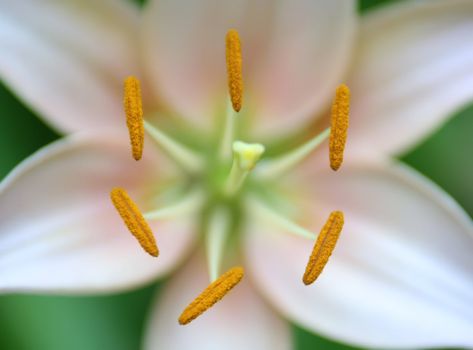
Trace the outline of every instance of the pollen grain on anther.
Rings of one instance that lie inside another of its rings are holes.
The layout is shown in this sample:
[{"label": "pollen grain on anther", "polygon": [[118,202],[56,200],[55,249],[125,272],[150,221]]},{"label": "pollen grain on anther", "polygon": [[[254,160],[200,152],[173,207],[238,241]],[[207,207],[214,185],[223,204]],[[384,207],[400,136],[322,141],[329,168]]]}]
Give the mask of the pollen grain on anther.
[{"label": "pollen grain on anther", "polygon": [[239,112],[242,106],[243,94],[242,59],[241,44],[238,32],[234,29],[232,29],[227,32],[226,39],[226,57],[228,81],[228,86],[233,109],[237,112]]},{"label": "pollen grain on anther", "polygon": [[242,267],[233,267],[222,275],[208,286],[204,291],[189,304],[180,316],[178,320],[181,325],[186,325],[199,316],[220,300],[232,289],[240,282],[244,275],[244,271]]},{"label": "pollen grain on anther", "polygon": [[140,82],[136,77],[130,76],[124,80],[124,107],[127,125],[129,132],[130,140],[132,148],[132,155],[135,160],[140,160],[142,156],[144,141],[144,132],[142,100],[141,95]]},{"label": "pollen grain on anther", "polygon": [[343,161],[343,158],[349,124],[350,94],[350,90],[346,85],[342,84],[337,88],[335,98],[333,102],[331,113],[331,130],[329,144],[329,155],[331,168],[335,171],[339,169]]},{"label": "pollen grain on anther", "polygon": [[333,211],[330,215],[322,229],[315,243],[303,276],[303,283],[306,285],[312,284],[318,277],[320,275],[333,251],[337,242],[344,224],[344,214],[340,211]]},{"label": "pollen grain on anther", "polygon": [[139,243],[146,252],[155,257],[159,256],[159,251],[152,231],[142,214],[135,203],[131,199],[125,190],[121,188],[114,188],[110,194],[112,202],[129,230],[138,241]]}]

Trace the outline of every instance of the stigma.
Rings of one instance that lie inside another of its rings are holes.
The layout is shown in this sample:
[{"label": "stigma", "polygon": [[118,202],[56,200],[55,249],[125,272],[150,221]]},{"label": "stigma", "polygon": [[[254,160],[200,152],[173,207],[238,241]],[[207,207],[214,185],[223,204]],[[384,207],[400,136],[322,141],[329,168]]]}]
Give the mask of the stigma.
[{"label": "stigma", "polygon": [[136,204],[130,198],[125,190],[121,188],[114,188],[111,192],[111,199],[120,216],[129,230],[138,241],[139,243],[146,252],[152,256],[156,257],[160,254],[152,231]]},{"label": "stigma", "polygon": [[181,325],[186,325],[199,316],[220,300],[232,289],[240,282],[244,275],[244,271],[242,267],[234,267],[229,270],[212,283],[197,297],[187,306],[180,316],[178,320]]}]

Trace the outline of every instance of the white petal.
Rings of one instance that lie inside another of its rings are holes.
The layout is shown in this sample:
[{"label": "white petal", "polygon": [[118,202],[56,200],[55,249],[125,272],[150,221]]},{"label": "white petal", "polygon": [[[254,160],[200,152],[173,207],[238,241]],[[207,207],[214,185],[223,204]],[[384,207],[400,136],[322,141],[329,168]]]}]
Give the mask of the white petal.
[{"label": "white petal", "polygon": [[311,286],[303,285],[301,279],[313,245],[312,241],[261,228],[247,236],[247,255],[256,284],[280,311],[304,327],[341,341],[374,348],[400,348],[473,346],[473,280],[473,262],[471,255],[473,248],[473,224],[460,208],[445,194],[425,179],[404,167],[392,166],[375,166],[345,167],[336,175],[311,174],[312,187],[307,186],[308,201],[298,207],[305,212],[311,230],[318,232],[331,210],[342,210],[345,214],[345,225],[338,243],[333,254],[319,279]]},{"label": "white petal", "polygon": [[301,124],[309,121],[326,108],[326,103],[333,98],[336,85],[340,84],[351,58],[351,51],[355,30],[356,9],[354,1],[325,1],[302,0],[298,1],[282,1],[274,13],[274,21],[268,40],[268,46],[258,68],[254,82],[250,81],[249,91],[256,107],[258,131],[267,135],[277,132],[284,134]]},{"label": "white petal", "polygon": [[152,76],[156,91],[161,93],[165,101],[185,116],[201,123],[208,122],[218,106],[226,103],[227,89],[225,59],[225,34],[232,27],[239,31],[242,42],[245,94],[242,112],[250,111],[258,129],[265,132],[286,131],[287,126],[296,127],[324,107],[323,102],[332,97],[334,87],[340,80],[349,59],[355,16],[355,2],[342,0],[326,1],[303,0],[265,1],[238,0],[223,3],[217,0],[189,1],[178,0],[151,0],[147,9],[144,40],[148,73]]},{"label": "white petal", "polygon": [[[160,250],[159,258],[153,258],[145,253],[127,229],[110,201],[109,193],[112,188],[118,186],[124,187],[144,211],[150,203],[150,180],[157,190],[165,167],[148,146],[142,161],[136,162],[132,159],[127,141],[120,142],[110,135],[103,134],[98,136],[77,136],[68,138],[47,147],[20,164],[0,186],[0,292],[24,291],[67,292],[81,293],[119,290],[148,282],[167,271],[178,262],[193,241],[193,232],[188,220],[155,222],[150,223]],[[155,161],[159,160],[159,169]]]},{"label": "white petal", "polygon": [[114,0],[96,1],[92,0],[80,1],[47,0],[43,1],[28,0],[22,1],[8,0],[0,2],[0,46],[2,50],[0,57],[0,76],[13,90],[22,99],[54,126],[64,131],[74,131],[94,128],[110,124],[122,116],[122,83],[125,76],[139,73],[137,66],[137,52],[135,45],[138,15],[137,9],[124,1]]},{"label": "white petal", "polygon": [[353,99],[350,131],[351,149],[364,147],[382,152],[400,153],[413,146],[440,125],[456,111],[473,98],[473,45],[468,45],[473,28],[473,2],[466,0],[454,0],[450,1],[408,1],[384,7],[370,13],[362,19],[359,50],[353,68],[353,75],[349,80]]},{"label": "white petal", "polygon": [[183,310],[208,284],[207,270],[203,258],[199,256],[192,259],[178,275],[173,277],[156,300],[149,319],[145,336],[144,350],[181,350],[196,349],[209,350],[272,349],[276,350],[291,349],[291,337],[289,324],[284,321],[265,305],[255,292],[246,277],[226,296],[209,310],[186,326],[179,325],[177,320]]}]

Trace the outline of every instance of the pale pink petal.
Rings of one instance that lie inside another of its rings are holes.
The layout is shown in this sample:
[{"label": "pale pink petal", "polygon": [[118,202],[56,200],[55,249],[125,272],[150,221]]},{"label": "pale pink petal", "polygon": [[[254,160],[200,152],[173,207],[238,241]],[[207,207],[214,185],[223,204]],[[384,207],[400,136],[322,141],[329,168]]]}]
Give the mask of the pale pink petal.
[{"label": "pale pink petal", "polygon": [[365,347],[380,348],[473,347],[472,329],[473,325],[473,262],[471,255],[473,248],[473,223],[453,200],[426,179],[399,164],[351,167],[346,166],[337,174],[312,174],[306,188],[307,200],[299,203],[299,212],[305,212],[306,221],[300,220],[311,230],[318,232],[331,211],[342,210],[345,214],[345,225],[333,254],[318,280],[313,285],[304,286],[301,279],[314,243],[310,240],[296,237],[275,229],[258,227],[247,235],[246,245],[250,271],[257,285],[279,311],[302,326],[331,338]]},{"label": "pale pink petal", "polygon": [[284,321],[268,307],[256,293],[246,277],[226,296],[205,313],[187,325],[183,326],[178,324],[178,318],[184,309],[209,283],[206,266],[203,257],[199,256],[193,258],[191,262],[187,263],[184,269],[171,279],[158,296],[155,302],[147,325],[144,342],[144,350],[186,350],[190,349],[201,350],[238,350],[242,349],[255,350],[269,349],[276,350],[291,349],[291,337],[289,324]]},{"label": "pale pink petal", "polygon": [[115,123],[122,115],[122,82],[127,75],[140,73],[137,66],[138,60],[135,45],[138,20],[138,10],[125,1],[115,0],[96,1],[92,0],[78,1],[48,0],[44,1],[28,0],[5,0],[0,3],[0,46],[2,50],[0,57],[0,77],[17,95],[34,109],[53,126],[63,131],[69,132],[105,126]]},{"label": "pale pink petal", "polygon": [[225,62],[225,36],[228,29],[235,28],[240,32],[243,55],[243,76],[245,92],[242,114],[249,112],[257,130],[266,132],[285,131],[288,126],[296,127],[321,110],[328,99],[332,97],[334,86],[338,84],[349,61],[355,18],[355,2],[342,0],[328,1],[300,0],[292,1],[287,0],[275,2],[270,0],[258,1],[240,0],[223,3],[217,0],[192,1],[174,0],[151,0],[146,10],[144,33],[144,44],[146,68],[154,83],[156,93],[160,93],[164,102],[177,109],[184,117],[191,118],[198,124],[205,124],[212,120],[218,108],[225,105],[228,97]]},{"label": "pale pink petal", "polygon": [[264,58],[260,60],[254,83],[249,76],[249,97],[256,107],[256,127],[259,132],[268,135],[275,133],[285,133],[308,122],[327,108],[327,102],[332,99],[337,85],[341,83],[351,59],[351,49],[355,33],[356,15],[356,2],[348,0],[330,1],[301,0],[299,1],[284,1],[275,9],[273,22],[268,40]]},{"label": "pale pink petal", "polygon": [[153,200],[158,203],[158,194],[167,165],[154,154],[151,147],[145,148],[144,159],[139,162],[133,161],[127,142],[108,134],[94,135],[79,135],[62,140],[38,152],[19,165],[0,185],[0,292],[33,291],[69,293],[107,292],[129,288],[146,283],[165,273],[174,266],[189,248],[194,236],[192,224],[186,220],[174,221],[150,222],[160,250],[159,258],[152,258],[140,247],[136,240],[128,231],[112,204],[109,195],[111,188],[118,186],[125,188],[144,211],[148,208]]},{"label": "pale pink petal", "polygon": [[349,133],[352,147],[349,151],[358,151],[362,148],[375,149],[379,152],[386,152],[398,154],[413,146],[438,127],[473,98],[473,45],[468,45],[473,28],[473,2],[466,0],[438,1],[405,1],[386,6],[369,13],[363,17],[357,55],[353,67],[353,74],[349,80],[353,98],[351,125]]}]

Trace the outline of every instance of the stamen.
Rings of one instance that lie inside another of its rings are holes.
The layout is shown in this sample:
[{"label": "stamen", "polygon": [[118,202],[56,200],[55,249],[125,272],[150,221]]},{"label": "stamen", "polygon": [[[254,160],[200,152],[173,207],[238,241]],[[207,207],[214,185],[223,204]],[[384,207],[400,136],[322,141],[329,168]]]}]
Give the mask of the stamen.
[{"label": "stamen", "polygon": [[344,224],[344,217],[342,212],[338,211],[334,211],[330,215],[326,223],[322,229],[318,237],[306,267],[303,277],[303,283],[306,285],[313,283],[321,273],[334,249]]},{"label": "stamen", "polygon": [[233,155],[234,155],[232,167],[225,188],[225,193],[230,196],[236,193],[243,183],[246,177],[249,173],[256,165],[265,150],[264,146],[260,144],[250,144],[240,141],[235,141],[233,144]]},{"label": "stamen", "polygon": [[146,252],[155,257],[159,256],[159,251],[155,239],[151,230],[135,203],[130,198],[125,190],[121,188],[114,188],[111,192],[111,199],[118,212],[131,233],[132,233]]},{"label": "stamen", "polygon": [[234,287],[240,282],[244,275],[244,271],[242,267],[234,267],[226,272],[215,281],[208,286],[204,291],[187,306],[178,319],[181,325],[186,325],[211,307],[220,300]]},{"label": "stamen", "polygon": [[239,112],[242,106],[243,92],[242,65],[241,45],[238,32],[234,29],[232,29],[227,32],[226,39],[226,56],[228,80],[229,93],[230,93],[233,109],[237,112]]},{"label": "stamen", "polygon": [[335,99],[332,106],[331,119],[331,130],[329,146],[330,167],[335,171],[339,169],[343,161],[343,154],[347,137],[347,131],[349,124],[350,93],[349,88],[343,84],[337,88]]},{"label": "stamen", "polygon": [[312,152],[324,141],[330,136],[330,128],[328,128],[314,137],[303,145],[280,156],[274,159],[269,159],[262,163],[257,172],[257,176],[266,180],[280,177],[293,168]]},{"label": "stamen", "polygon": [[129,77],[124,80],[124,108],[126,116],[127,125],[129,132],[130,140],[132,148],[132,155],[135,160],[140,160],[142,156],[144,141],[143,111],[142,104],[140,84],[139,80],[132,76]]},{"label": "stamen", "polygon": [[164,133],[160,130],[148,122],[144,120],[144,126],[147,132],[160,147],[174,160],[186,170],[190,172],[195,173],[201,171],[203,167],[203,159],[197,154],[172,138]]},{"label": "stamen", "polygon": [[219,207],[210,218],[206,237],[206,241],[208,261],[210,281],[213,282],[218,278],[220,266],[224,250],[226,239],[228,235],[230,227],[230,218],[227,211]]},{"label": "stamen", "polygon": [[264,220],[276,226],[281,228],[294,235],[310,239],[315,239],[315,234],[285,217],[281,215],[258,199],[250,197],[246,202],[247,208],[251,214],[255,215]]},{"label": "stamen", "polygon": [[234,133],[237,115],[237,113],[233,110],[232,106],[231,101],[229,101],[227,107],[224,126],[221,140],[220,147],[219,155],[222,160],[230,159],[232,152],[232,145],[234,138]]},{"label": "stamen", "polygon": [[150,220],[163,219],[167,219],[186,215],[194,212],[204,203],[205,197],[203,191],[199,189],[195,189],[183,198],[169,206],[157,209],[143,214],[144,218]]}]

